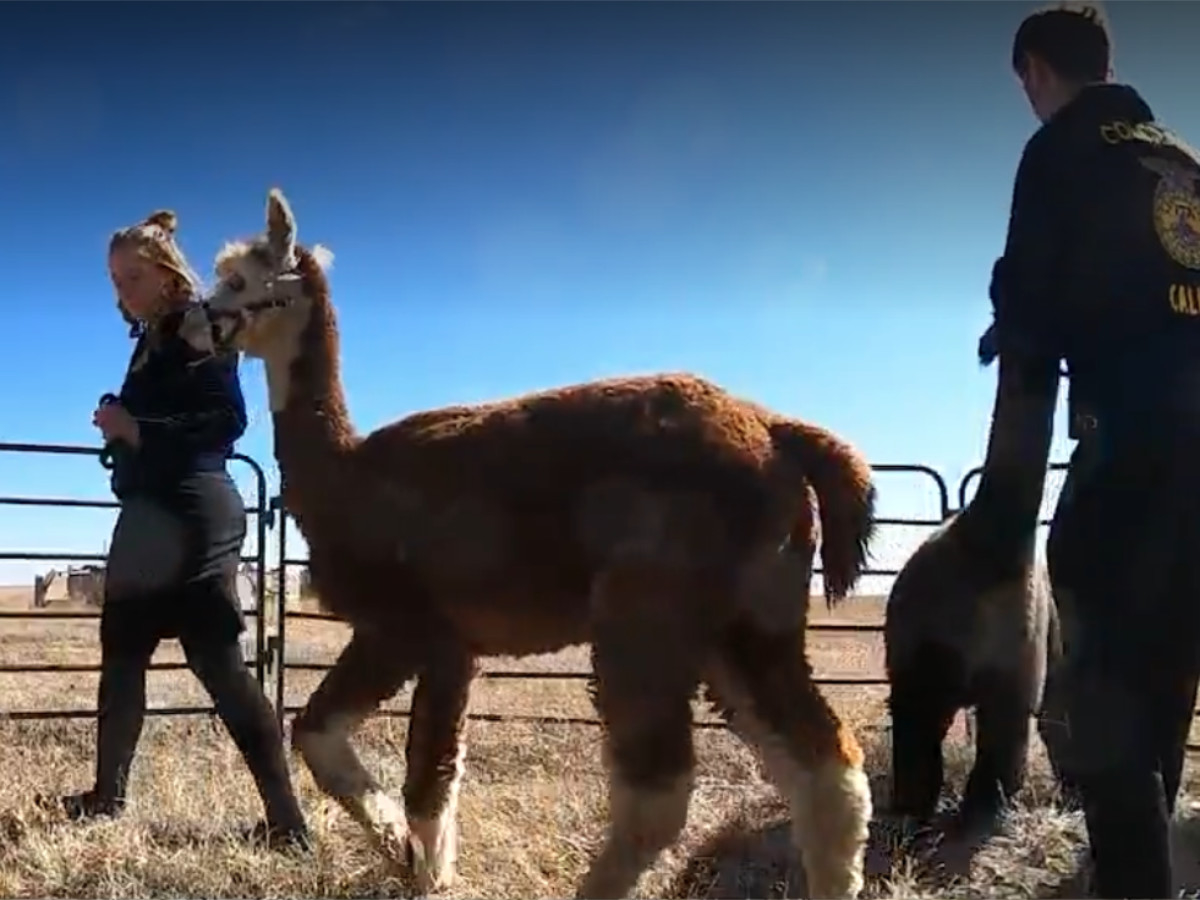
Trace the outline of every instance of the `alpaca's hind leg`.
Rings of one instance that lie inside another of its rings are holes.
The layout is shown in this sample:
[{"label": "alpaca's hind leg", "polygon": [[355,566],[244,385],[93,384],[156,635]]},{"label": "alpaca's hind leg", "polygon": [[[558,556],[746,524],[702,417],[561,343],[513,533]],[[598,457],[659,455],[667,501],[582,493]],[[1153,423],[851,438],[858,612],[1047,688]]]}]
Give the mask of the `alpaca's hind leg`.
[{"label": "alpaca's hind leg", "polygon": [[736,735],[759,751],[767,776],[788,799],[792,814],[792,840],[804,866],[810,896],[822,898],[855,898],[864,886],[864,854],[872,808],[869,784],[863,769],[863,752],[849,728],[843,724],[813,683],[804,654],[803,628],[777,631],[741,621],[730,629],[720,657],[705,673],[711,696]]},{"label": "alpaca's hind leg", "polygon": [[1160,695],[1162,713],[1158,721],[1162,729],[1159,736],[1159,764],[1168,814],[1174,816],[1182,781],[1182,777],[1197,696],[1198,674],[1193,670],[1172,681],[1169,688]]},{"label": "alpaca's hind leg", "polygon": [[693,751],[690,701],[698,684],[697,648],[690,638],[689,622],[677,621],[678,611],[687,607],[669,589],[647,590],[647,582],[637,577],[611,574],[599,580],[594,593],[593,660],[596,707],[607,728],[603,756],[609,779],[610,825],[606,841],[577,889],[577,898],[618,898],[626,896],[658,854],[676,840],[685,825],[693,781]]},{"label": "alpaca's hind leg", "polygon": [[1071,770],[1070,755],[1070,735],[1067,719],[1064,656],[1062,640],[1062,626],[1056,598],[1049,599],[1045,644],[1044,683],[1040,708],[1037,714],[1036,725],[1039,736],[1045,748],[1050,766],[1059,790],[1061,805],[1070,808],[1081,808],[1082,801],[1077,782]]},{"label": "alpaca's hind leg", "polygon": [[463,734],[471,684],[476,672],[476,659],[459,642],[447,642],[444,648],[432,651],[429,663],[423,668],[412,698],[406,753],[406,776],[403,792],[409,828],[409,845],[412,852],[413,874],[420,892],[427,893],[448,887],[454,879],[457,854],[457,803],[464,768],[465,742]]},{"label": "alpaca's hind leg", "polygon": [[959,813],[960,820],[969,824],[986,824],[992,822],[1020,790],[1024,782],[1030,735],[1030,718],[1033,711],[1028,687],[1018,673],[993,671],[980,673],[974,693],[977,698],[977,723],[974,764],[968,779]]},{"label": "alpaca's hind leg", "polygon": [[1059,790],[1061,805],[1071,808],[1082,807],[1082,801],[1077,782],[1071,771],[1070,758],[1070,737],[1066,714],[1066,698],[1060,654],[1050,653],[1047,660],[1045,685],[1043,690],[1042,703],[1037,716],[1037,731],[1046,751],[1048,760]]},{"label": "alpaca's hind leg", "polygon": [[388,643],[356,631],[336,662],[292,723],[292,742],[309,769],[318,787],[337,802],[365,829],[388,859],[402,864],[405,851],[405,815],[361,763],[350,742],[351,735],[380,704],[400,690],[417,671],[418,655],[404,645]]},{"label": "alpaca's hind leg", "polygon": [[893,814],[927,820],[935,814],[944,781],[943,744],[963,699],[963,669],[958,656],[941,647],[926,645],[913,652],[904,665],[895,665],[889,679],[890,689],[888,701],[892,726],[892,794],[890,810]]}]

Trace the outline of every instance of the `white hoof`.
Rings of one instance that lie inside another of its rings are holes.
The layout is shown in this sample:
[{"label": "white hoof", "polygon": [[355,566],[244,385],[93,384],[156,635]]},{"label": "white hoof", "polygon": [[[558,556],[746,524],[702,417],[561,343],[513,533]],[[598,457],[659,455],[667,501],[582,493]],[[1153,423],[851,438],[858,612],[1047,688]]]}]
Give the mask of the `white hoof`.
[{"label": "white hoof", "polygon": [[793,841],[802,858],[810,897],[826,900],[855,900],[864,888],[864,852],[873,811],[869,782],[861,768],[835,763],[828,763],[806,773],[804,788],[793,798]]},{"label": "white hoof", "polygon": [[415,885],[422,895],[444,890],[451,886],[456,876],[457,846],[457,827],[453,815],[445,812],[433,820],[414,820],[410,822],[407,842],[411,869]]}]

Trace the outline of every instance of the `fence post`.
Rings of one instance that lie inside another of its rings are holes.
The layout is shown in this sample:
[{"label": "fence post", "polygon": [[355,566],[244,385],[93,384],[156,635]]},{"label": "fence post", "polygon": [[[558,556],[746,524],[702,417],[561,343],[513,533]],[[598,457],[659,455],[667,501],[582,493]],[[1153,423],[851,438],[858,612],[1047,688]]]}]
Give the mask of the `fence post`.
[{"label": "fence post", "polygon": [[275,674],[276,714],[281,727],[283,727],[285,716],[286,684],[286,625],[287,619],[286,596],[287,542],[289,518],[284,508],[281,495],[276,495],[271,501],[273,511],[279,527],[277,552],[278,556],[276,610],[277,619],[274,649],[276,661]]},{"label": "fence post", "polygon": [[257,571],[254,590],[255,596],[255,647],[254,662],[256,678],[265,691],[271,661],[267,653],[266,642],[265,598],[267,533],[270,526],[268,500],[265,474],[258,462],[243,454],[235,454],[230,458],[246,462],[253,470],[256,486],[255,522],[256,532],[256,552],[254,561]]}]

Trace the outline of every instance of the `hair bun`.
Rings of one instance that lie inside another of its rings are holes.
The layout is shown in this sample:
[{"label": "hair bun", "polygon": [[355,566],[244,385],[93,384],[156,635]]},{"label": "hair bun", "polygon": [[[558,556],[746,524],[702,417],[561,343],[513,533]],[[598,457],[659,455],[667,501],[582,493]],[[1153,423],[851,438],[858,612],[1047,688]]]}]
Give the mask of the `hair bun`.
[{"label": "hair bun", "polygon": [[177,226],[177,216],[172,210],[157,210],[147,217],[144,224],[156,225],[163,229],[169,236],[173,236]]}]

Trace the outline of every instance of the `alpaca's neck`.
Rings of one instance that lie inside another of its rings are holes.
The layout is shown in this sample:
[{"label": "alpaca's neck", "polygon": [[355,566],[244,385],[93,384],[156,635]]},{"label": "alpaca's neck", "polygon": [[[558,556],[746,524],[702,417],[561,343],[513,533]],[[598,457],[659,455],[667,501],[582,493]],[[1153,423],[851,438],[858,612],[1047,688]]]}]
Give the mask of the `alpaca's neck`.
[{"label": "alpaca's neck", "polygon": [[326,302],[315,304],[306,328],[284,360],[266,360],[272,400],[275,452],[281,478],[281,493],[284,509],[294,519],[312,554],[322,547],[336,546],[367,558],[400,560],[411,550],[414,534],[420,534],[419,497],[399,483],[394,472],[385,477],[365,471],[354,455],[361,442],[350,421],[340,380],[337,330],[333,312]]},{"label": "alpaca's neck", "polygon": [[351,475],[347,456],[358,441],[350,420],[341,383],[337,332],[331,309],[321,303],[314,309],[304,333],[300,337],[298,351],[265,360],[273,414],[275,455],[280,468],[284,506],[299,520],[320,514],[327,499],[332,504],[342,492],[340,483]]},{"label": "alpaca's neck", "polygon": [[999,365],[998,386],[987,450],[976,501],[972,506],[987,505],[997,502],[1027,518],[1036,518],[1040,506],[1046,479],[1048,455],[1053,432],[1053,420],[1058,391],[1058,370],[1039,364],[1005,362],[1002,357]]}]

